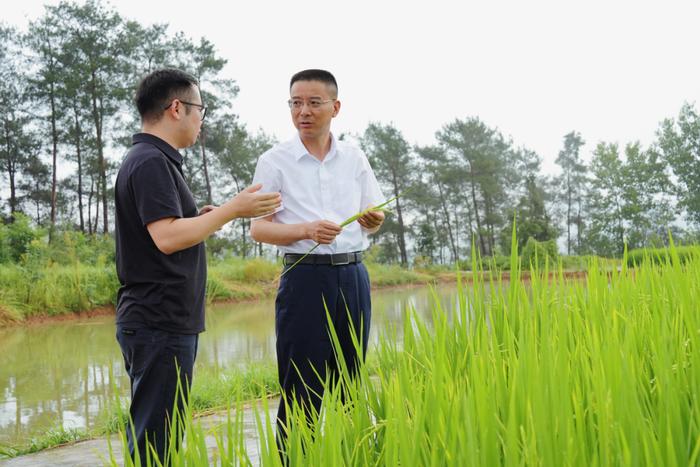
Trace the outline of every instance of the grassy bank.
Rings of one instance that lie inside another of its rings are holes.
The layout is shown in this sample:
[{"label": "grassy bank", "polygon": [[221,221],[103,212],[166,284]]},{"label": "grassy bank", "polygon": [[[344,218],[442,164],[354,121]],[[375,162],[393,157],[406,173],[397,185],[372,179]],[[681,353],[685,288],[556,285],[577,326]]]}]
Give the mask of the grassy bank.
[{"label": "grassy bank", "polygon": [[[85,264],[77,261],[70,265],[54,263],[43,265],[0,264],[0,325],[21,322],[31,317],[68,315],[114,305],[119,284],[113,263]],[[207,301],[244,300],[268,297],[275,293],[280,264],[257,258],[248,260],[234,259],[212,262],[209,267],[207,287]],[[394,265],[368,264],[373,286],[378,287],[405,284],[427,283],[441,277],[436,273],[411,271]]]},{"label": "grassy bank", "polygon": [[[700,338],[699,334],[700,264],[696,255],[684,261],[672,250],[667,263],[655,265],[646,260],[633,271],[624,266],[612,272],[593,262],[584,281],[568,281],[562,272],[533,274],[528,285],[519,280],[483,282],[478,274],[472,287],[460,289],[458,304],[452,311],[436,305],[429,321],[409,311],[401,336],[383,336],[375,350],[378,363],[374,377],[365,367],[358,380],[327,388],[322,411],[323,423],[309,425],[298,410],[292,409],[288,451],[290,465],[373,465],[432,466],[455,465],[698,465],[700,458]],[[250,465],[243,441],[242,417],[234,414],[218,435],[217,461],[225,465]],[[187,444],[173,453],[172,465],[207,465],[206,433],[196,422],[185,422]],[[281,466],[272,425],[263,409],[258,412],[259,449],[262,466]],[[517,257],[512,257],[511,277],[518,277]]]}]

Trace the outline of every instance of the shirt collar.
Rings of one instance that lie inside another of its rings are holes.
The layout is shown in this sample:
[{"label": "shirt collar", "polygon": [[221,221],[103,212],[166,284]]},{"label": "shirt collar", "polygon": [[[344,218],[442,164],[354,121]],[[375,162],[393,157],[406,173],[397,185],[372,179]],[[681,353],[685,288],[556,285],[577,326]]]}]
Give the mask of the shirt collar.
[{"label": "shirt collar", "polygon": [[[304,145],[298,133],[297,133],[293,141],[292,151],[294,155],[296,161],[299,161],[303,156],[307,155],[317,160],[315,157],[310,154]],[[338,152],[337,143],[335,138],[332,133],[330,134],[331,140],[331,146],[329,151],[324,159],[324,162],[329,160],[336,156]]]},{"label": "shirt collar", "polygon": [[157,136],[147,133],[138,133],[133,135],[132,140],[132,144],[145,143],[154,145],[173,162],[179,166],[182,166],[183,156],[178,151],[169,144]]}]

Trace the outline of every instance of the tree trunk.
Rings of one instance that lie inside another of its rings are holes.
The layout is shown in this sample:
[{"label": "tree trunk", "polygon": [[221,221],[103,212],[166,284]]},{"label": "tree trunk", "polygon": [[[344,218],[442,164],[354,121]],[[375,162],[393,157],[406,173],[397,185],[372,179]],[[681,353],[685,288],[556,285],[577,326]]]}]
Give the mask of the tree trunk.
[{"label": "tree trunk", "polygon": [[583,227],[582,212],[582,207],[581,198],[579,195],[577,205],[578,209],[576,221],[577,223],[577,254],[581,254],[583,242],[582,244]]},{"label": "tree trunk", "polygon": [[477,233],[479,240],[481,255],[485,255],[486,249],[484,242],[482,229],[481,222],[478,210],[478,206],[476,198],[476,192],[474,179],[470,163],[470,170],[469,172],[470,176],[471,194],[473,206],[473,210],[477,226]]},{"label": "tree trunk", "polygon": [[495,247],[495,235],[492,221],[489,219],[492,219],[493,203],[490,197],[485,194],[482,194],[484,201],[484,207],[486,219],[488,219],[485,224],[487,236],[488,255],[492,257]]},{"label": "tree trunk", "polygon": [[460,219],[458,208],[456,202],[454,206],[453,204],[454,213],[454,217],[455,221],[454,234],[455,251],[459,253],[460,246],[459,241]]},{"label": "tree trunk", "polygon": [[471,243],[471,238],[473,237],[474,229],[474,223],[471,210],[469,204],[470,201],[468,196],[466,194],[463,198],[464,207],[466,211],[467,215],[468,226],[470,234],[470,238],[469,240]]},{"label": "tree trunk", "polygon": [[78,168],[77,167],[78,184],[77,189],[80,226],[81,232],[85,232],[84,214],[82,186],[82,165],[81,142],[81,131],[79,119],[78,109],[76,105],[73,106],[75,122],[75,129],[76,133],[75,140],[76,153]]},{"label": "tree trunk", "polygon": [[92,232],[96,235],[98,228],[99,215],[100,201],[100,189],[101,181],[98,173],[98,177],[96,182],[95,197],[95,217]]},{"label": "tree trunk", "polygon": [[[393,181],[393,196],[397,198],[395,201],[397,208],[397,214],[399,226],[399,230],[398,241],[400,253],[400,258],[402,266],[407,266],[408,262],[407,259],[407,255],[405,239],[405,228],[402,213],[401,205],[399,195],[400,195],[399,190],[397,176],[394,171],[392,175]],[[361,207],[362,210],[366,207]]]},{"label": "tree trunk", "polygon": [[456,262],[458,259],[458,255],[455,243],[448,209],[447,208],[446,202],[442,186],[442,185],[438,180],[437,184],[440,197],[440,201],[444,216],[445,216],[450,244],[454,261]]},{"label": "tree trunk", "polygon": [[245,258],[247,257],[247,251],[246,230],[246,220],[244,219],[240,219],[241,227],[241,242],[242,248],[241,246],[242,257]]},{"label": "tree trunk", "polygon": [[566,218],[567,228],[567,255],[571,255],[571,229],[570,229],[572,222],[571,218],[572,202],[572,190],[570,178],[570,174],[568,172],[567,175],[566,187],[567,193],[567,214]]},{"label": "tree trunk", "polygon": [[[246,239],[246,228],[244,219],[240,219],[241,221],[241,240],[243,256],[245,259],[247,250]],[[236,187],[236,191],[238,194],[241,190],[241,187],[238,178],[235,174],[231,174],[233,179]]]},{"label": "tree trunk", "polygon": [[90,182],[90,189],[88,197],[88,203],[87,201],[88,210],[87,215],[88,233],[92,236],[94,232],[92,226],[92,200],[94,193],[94,177],[91,177]]},{"label": "tree trunk", "polygon": [[4,131],[5,149],[7,156],[6,163],[6,167],[10,184],[10,196],[9,200],[10,216],[10,220],[14,219],[14,213],[17,209],[16,188],[15,176],[16,172],[16,166],[12,155],[12,146],[10,133],[7,122],[5,120]]},{"label": "tree trunk", "polygon": [[103,209],[103,233],[108,234],[108,207],[106,183],[106,164],[104,156],[103,139],[102,101],[100,100],[98,106],[98,98],[96,86],[97,77],[94,68],[91,72],[91,94],[93,121],[94,121],[98,161],[98,176],[99,174],[98,186],[101,190]]},{"label": "tree trunk", "polygon": [[54,83],[50,82],[50,92],[49,96],[51,111],[52,150],[52,173],[51,196],[51,209],[49,235],[48,242],[51,243],[52,241],[56,218],[56,201],[57,195],[56,191],[57,183],[57,153],[58,137],[56,125],[56,116],[55,93]]}]

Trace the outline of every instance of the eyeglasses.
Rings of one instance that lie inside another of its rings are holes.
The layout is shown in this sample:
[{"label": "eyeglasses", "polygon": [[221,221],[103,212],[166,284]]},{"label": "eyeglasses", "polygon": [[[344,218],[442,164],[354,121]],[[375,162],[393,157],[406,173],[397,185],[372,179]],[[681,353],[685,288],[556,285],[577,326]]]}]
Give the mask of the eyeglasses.
[{"label": "eyeglasses", "polygon": [[[177,99],[180,103],[187,105],[198,107],[200,111],[201,117],[201,121],[203,121],[205,117],[207,111],[207,107],[201,104],[198,104],[184,101]],[[173,100],[168,106],[164,107],[164,109],[162,110],[166,110],[172,106]]]},{"label": "eyeglasses", "polygon": [[312,109],[318,109],[323,105],[330,102],[333,102],[337,99],[320,100],[322,99],[311,99],[307,101],[300,99],[291,99],[287,101],[290,109],[295,110],[301,110],[305,103]]}]

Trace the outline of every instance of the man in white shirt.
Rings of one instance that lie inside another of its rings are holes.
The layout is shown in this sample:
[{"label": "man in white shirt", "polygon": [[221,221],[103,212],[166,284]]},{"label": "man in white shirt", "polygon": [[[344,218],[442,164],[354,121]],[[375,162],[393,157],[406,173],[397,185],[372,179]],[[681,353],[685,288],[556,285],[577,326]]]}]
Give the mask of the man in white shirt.
[{"label": "man in white shirt", "polygon": [[[317,243],[320,247],[281,277],[276,302],[276,317],[277,355],[279,380],[288,404],[292,404],[292,396],[310,415],[319,411],[323,390],[320,379],[337,376],[339,363],[335,360],[327,323],[326,306],[338,336],[345,361],[352,374],[364,359],[371,317],[370,283],[367,271],[362,262],[362,251],[369,246],[367,235],[376,232],[384,221],[384,212],[370,212],[342,229],[338,226],[346,219],[367,208],[382,203],[384,198],[365,154],[355,146],[336,139],[330,132],[331,120],[337,116],[341,106],[336,80],[330,72],[312,69],[299,72],[291,78],[289,105],[293,123],[299,133],[292,140],[278,144],[259,158],[253,182],[263,184],[262,192],[280,191],[284,207],[275,214],[253,221],[250,235],[257,241],[277,245],[284,256],[285,271]],[[287,407],[283,400],[278,411],[278,424],[281,437],[285,438],[288,431],[286,413]],[[352,343],[351,325],[362,344],[362,355],[358,355]]]}]

